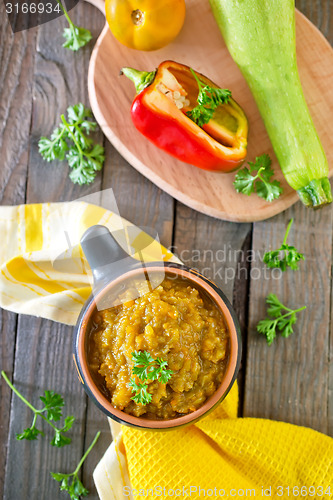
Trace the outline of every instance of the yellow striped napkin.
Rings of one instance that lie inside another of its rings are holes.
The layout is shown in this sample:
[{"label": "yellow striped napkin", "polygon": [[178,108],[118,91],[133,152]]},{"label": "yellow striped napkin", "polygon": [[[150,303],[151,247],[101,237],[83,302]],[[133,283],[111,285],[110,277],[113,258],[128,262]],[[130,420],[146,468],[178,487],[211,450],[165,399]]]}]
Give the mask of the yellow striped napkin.
[{"label": "yellow striped napkin", "polygon": [[[81,308],[91,293],[92,277],[79,244],[80,238],[87,228],[95,224],[105,225],[113,232],[118,233],[134,226],[118,215],[98,206],[80,202],[75,202],[26,205],[0,207],[0,232],[2,239],[0,250],[0,306],[11,311],[38,316],[71,325],[75,324]],[[150,245],[146,244],[143,259],[147,261],[160,260],[171,260],[178,262],[174,255],[150,237]],[[147,233],[139,232],[138,241],[140,234],[147,240]]]},{"label": "yellow striped napkin", "polygon": [[[204,497],[227,497],[240,498],[252,496],[278,498],[333,498],[333,439],[312,430],[288,424],[261,419],[237,418],[238,386],[234,386],[224,402],[210,415],[196,424],[186,428],[162,433],[137,430],[112,424],[116,438],[96,469],[94,477],[101,500],[120,500],[137,497],[177,497],[197,499]],[[91,278],[78,243],[85,229],[95,224],[105,224],[112,232],[132,225],[115,214],[100,207],[80,202],[69,203],[0,207],[0,228],[2,239],[0,250],[0,306],[16,312],[36,315],[69,324],[74,324],[82,306],[91,291]],[[145,260],[178,260],[155,241],[150,241]],[[137,237],[148,238],[139,229]]]}]

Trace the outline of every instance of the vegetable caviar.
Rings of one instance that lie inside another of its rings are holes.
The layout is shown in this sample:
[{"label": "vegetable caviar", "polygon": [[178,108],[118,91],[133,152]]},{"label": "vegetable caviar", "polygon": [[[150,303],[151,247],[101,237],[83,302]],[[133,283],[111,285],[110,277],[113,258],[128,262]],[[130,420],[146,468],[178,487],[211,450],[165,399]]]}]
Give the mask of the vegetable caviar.
[{"label": "vegetable caviar", "polygon": [[[209,397],[213,395],[222,381],[228,361],[229,347],[229,335],[221,312],[210,298],[202,295],[188,280],[180,278],[174,279],[166,278],[157,288],[137,298],[110,309],[96,312],[94,318],[95,325],[90,336],[90,357],[89,362],[92,373],[100,377],[108,390],[113,406],[137,417],[144,416],[150,419],[170,419],[189,413],[201,407]],[[138,397],[133,396],[133,388]]]}]

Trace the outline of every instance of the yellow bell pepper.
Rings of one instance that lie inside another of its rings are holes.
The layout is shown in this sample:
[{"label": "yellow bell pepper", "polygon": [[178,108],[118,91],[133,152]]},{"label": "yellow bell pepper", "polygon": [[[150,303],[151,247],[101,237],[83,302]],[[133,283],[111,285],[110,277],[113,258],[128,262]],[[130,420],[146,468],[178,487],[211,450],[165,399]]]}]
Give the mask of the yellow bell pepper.
[{"label": "yellow bell pepper", "polygon": [[171,42],[179,33],[183,25],[185,17],[185,0],[106,0],[105,4],[106,14],[106,18],[111,31],[118,41],[130,48],[147,51],[159,49]]}]

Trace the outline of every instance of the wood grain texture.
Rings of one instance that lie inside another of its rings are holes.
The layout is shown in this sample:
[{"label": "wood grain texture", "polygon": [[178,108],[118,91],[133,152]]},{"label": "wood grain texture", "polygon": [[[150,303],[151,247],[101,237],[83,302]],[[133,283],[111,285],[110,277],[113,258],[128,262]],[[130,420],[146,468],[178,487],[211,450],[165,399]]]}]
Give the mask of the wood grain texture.
[{"label": "wood grain texture", "polygon": [[[247,416],[263,417],[286,421],[311,427],[333,436],[333,381],[332,358],[331,305],[332,205],[317,212],[309,211],[298,202],[294,207],[267,222],[254,224],[253,239],[253,250],[256,255],[256,261],[251,266],[262,274],[260,280],[251,279],[249,310],[249,333],[245,363],[246,367],[245,394],[243,414]],[[279,338],[271,347],[267,346],[265,339],[256,332],[256,323],[266,316],[265,298],[269,292],[275,292],[285,305],[296,306],[307,305],[307,309],[300,314],[293,337],[287,339]],[[305,253],[306,261],[301,263],[299,271],[295,272],[289,270],[279,279],[274,279],[272,273],[265,268],[260,260],[265,250],[278,248],[281,244],[286,226],[291,216],[295,219],[289,242]],[[333,37],[331,20],[333,13],[333,6],[331,2],[304,2],[300,1],[296,4],[320,27],[332,43]]]},{"label": "wood grain texture", "polygon": [[245,385],[247,351],[247,341],[248,321],[250,286],[250,278],[252,259],[252,234],[253,236],[252,227],[253,225],[248,224],[248,231],[241,247],[237,263],[233,291],[233,298],[232,303],[235,311],[238,318],[242,334],[242,361],[237,379],[239,392],[239,401],[238,412],[239,416],[243,416],[243,408]]},{"label": "wood grain texture", "polygon": [[[26,395],[37,402],[39,392],[48,389],[58,390],[64,397],[68,413],[76,416],[77,420],[70,435],[73,439],[72,445],[61,449],[51,447],[47,439],[40,439],[34,443],[25,441],[17,442],[14,434],[29,424],[31,414],[16,397],[12,400],[10,433],[5,480],[5,499],[22,498],[22,485],[24,485],[24,498],[35,499],[44,498],[61,499],[64,494],[60,492],[59,485],[50,476],[49,471],[70,472],[74,470],[83,453],[86,445],[90,444],[85,439],[85,431],[87,424],[87,398],[77,378],[72,359],[72,328],[52,322],[21,315],[18,326],[16,348],[14,380]],[[38,152],[37,143],[40,135],[49,135],[58,122],[67,106],[81,102],[89,106],[87,94],[86,81],[82,76],[87,73],[92,41],[91,45],[75,53],[62,48],[62,31],[66,24],[63,18],[48,23],[38,28],[37,50],[36,54],[33,79],[34,85],[29,97],[33,100],[33,113],[31,123],[31,143],[28,170],[26,203],[72,200],[101,189],[102,174],[98,175],[93,185],[81,188],[72,184],[68,177],[68,167],[62,164],[44,162]],[[77,25],[89,27],[96,39],[104,23],[103,16],[91,6],[84,3],[77,6],[70,14]],[[107,419],[98,419],[96,423],[102,431],[102,437],[96,446],[95,453],[101,456],[107,447],[106,435],[110,436]],[[91,490],[91,498],[98,498],[93,484]],[[102,133],[95,139],[102,141]],[[88,474],[92,475],[93,466]],[[90,430],[96,430],[94,424]]]},{"label": "wood grain texture", "polygon": [[[119,207],[123,216],[139,224],[156,228],[167,246],[171,245],[172,232],[173,200],[128,166],[111,145],[107,144],[107,158],[104,169],[93,185],[86,188],[75,186],[68,180],[68,169],[61,164],[43,162],[37,150],[38,139],[43,134],[48,135],[57,124],[61,114],[68,105],[81,101],[87,104],[86,80],[81,77],[86,74],[89,57],[89,48],[81,50],[77,55],[61,48],[61,34],[65,20],[58,20],[39,28],[35,70],[34,103],[31,133],[32,139],[27,186],[27,202],[59,201],[74,199],[99,190],[103,188],[115,187]],[[111,441],[111,437],[106,418],[92,403],[87,404],[87,399],[78,381],[71,361],[72,343],[72,329],[47,321],[42,322],[47,331],[42,339],[43,347],[38,347],[38,360],[31,359],[21,364],[26,348],[30,353],[31,347],[26,338],[26,332],[30,331],[31,343],[36,342],[40,334],[40,319],[21,317],[18,330],[15,381],[19,384],[25,379],[29,385],[29,395],[35,395],[39,388],[54,388],[71,399],[69,395],[79,393],[69,411],[78,416],[80,428],[75,427],[75,440],[71,446],[62,450],[53,449],[44,441],[34,443],[33,452],[29,442],[16,442],[14,432],[27,425],[28,412],[17,399],[13,401],[11,414],[12,420],[6,477],[5,499],[19,498],[22,494],[21,485],[26,483],[26,498],[59,498],[63,496],[56,482],[49,477],[49,470],[69,471],[74,468],[85,448],[90,444],[97,430],[102,430],[102,434],[92,453],[85,463],[82,472],[83,481],[90,491],[91,500],[98,498],[92,478],[93,469]],[[95,36],[99,33],[104,18],[92,7],[82,3],[74,10],[73,18],[77,24],[89,27]],[[47,336],[56,339],[57,351],[46,352]],[[53,377],[47,365],[57,365],[57,374]],[[32,453],[36,455],[35,463],[29,470],[24,464],[32,461]],[[20,446],[21,454],[17,456],[17,446]],[[20,475],[19,469],[25,469],[25,473]],[[60,376],[66,372],[66,379]],[[39,383],[41,375],[44,383]],[[17,482],[15,476],[21,476]],[[41,487],[37,493],[37,484]]]},{"label": "wood grain texture", "polygon": [[332,0],[296,0],[296,6],[307,18],[311,20],[313,24],[317,26],[318,28],[328,40],[332,46],[333,42],[333,25],[332,4]]},{"label": "wood grain texture", "polygon": [[[332,302],[333,298],[333,291],[331,287],[331,319],[330,336],[329,345],[328,364],[329,368],[328,379],[328,402],[327,406],[328,418],[328,435],[333,437],[333,333],[332,314],[333,306]],[[331,284],[333,288],[332,279]]]},{"label": "wood grain texture", "polygon": [[[282,211],[298,200],[297,194],[288,186],[278,165],[257,107],[246,83],[235,63],[231,59],[209,7],[209,3],[201,0],[189,0],[185,24],[180,34],[174,42],[161,50],[147,53],[135,51],[122,46],[113,36],[106,25],[94,49],[89,69],[88,82],[90,101],[96,117],[108,139],[135,168],[157,185],[180,201],[197,210],[220,219],[242,222],[266,219]],[[205,171],[179,161],[154,146],[133,127],[129,111],[135,94],[132,82],[119,76],[119,68],[127,66],[150,71],[162,61],[169,59],[184,63],[207,75],[216,83],[231,89],[234,97],[244,109],[249,119],[248,159],[253,159],[263,153],[270,153],[277,178],[282,184],[285,193],[272,203],[266,202],[258,197],[239,196],[233,187],[234,173],[229,175]],[[297,11],[296,21],[298,64],[306,98],[318,132],[326,150],[333,174],[333,139],[327,130],[326,123],[330,120],[333,110],[333,90],[331,85],[333,66],[333,51],[321,33],[303,16]]]},{"label": "wood grain texture", "polygon": [[[170,246],[172,237],[176,252],[187,264],[196,267],[215,279],[234,302],[241,324],[244,337],[246,333],[249,278],[242,270],[234,283],[230,270],[261,268],[260,262],[243,262],[251,248],[251,225],[223,222],[198,213],[180,203],[176,203],[128,165],[110,145],[106,144],[107,161],[104,170],[89,189],[72,186],[68,178],[68,169],[62,165],[48,164],[42,161],[37,151],[37,142],[41,134],[49,135],[67,105],[82,101],[87,104],[86,76],[91,46],[74,55],[61,48],[63,19],[36,29],[13,36],[5,22],[0,24],[0,142],[2,165],[0,176],[0,190],[3,204],[17,204],[25,201],[25,187],[27,182],[27,202],[70,200],[100,189],[114,188],[121,215],[137,224],[151,226],[157,230],[164,245]],[[263,416],[308,425],[333,435],[333,333],[330,327],[332,208],[327,208],[315,214],[298,205],[268,222],[255,224],[252,250],[261,254],[263,249],[280,245],[286,224],[291,216],[296,218],[290,241],[306,252],[307,262],[302,262],[298,273],[288,272],[282,280],[266,279],[259,281],[253,273],[251,284],[249,337],[244,354],[241,382],[245,378],[245,401],[243,414],[247,416]],[[99,442],[84,466],[81,477],[91,492],[89,498],[98,499],[92,479],[92,470],[111,440],[106,419],[85,396],[74,372],[71,358],[72,328],[27,316],[20,317],[16,334],[16,316],[2,310],[0,328],[0,363],[21,390],[37,404],[39,393],[48,388],[55,389],[63,394],[67,403],[65,413],[74,413],[78,418],[73,431],[73,446],[59,450],[49,446],[47,438],[34,442],[17,442],[14,435],[30,423],[30,413],[1,381],[0,438],[3,447],[0,456],[0,493],[7,500],[60,500],[66,496],[49,476],[50,469],[67,472],[74,468],[83,451],[91,442],[97,430],[103,431]],[[289,304],[309,304],[308,308],[299,318],[294,337],[280,340],[270,348],[254,329],[256,322],[265,315],[264,298],[269,291],[274,291]],[[333,14],[331,0],[314,1],[296,0],[297,5],[318,25],[331,43],[333,39],[332,24]],[[102,16],[82,2],[73,11],[73,20],[91,29],[96,39],[104,23]],[[227,255],[217,254],[228,242],[235,253]],[[0,17],[4,18],[4,5],[0,2]],[[38,53],[33,54],[38,32]],[[5,477],[5,494],[1,487]],[[32,92],[34,97],[32,116]],[[32,138],[29,142],[30,125]]]},{"label": "wood grain texture", "polygon": [[[16,333],[17,319],[17,315],[1,309],[0,316],[0,369],[5,371],[5,372],[11,380],[13,373],[13,369]],[[0,462],[0,485],[0,496],[3,497],[4,479],[4,472],[6,467],[7,457],[7,449],[9,432],[10,412],[12,392],[1,377],[0,394],[0,441],[1,445]]]},{"label": "wood grain texture", "polygon": [[144,226],[152,229],[156,231],[162,244],[169,248],[172,241],[174,201],[170,196],[154,186],[151,182],[135,171],[132,168],[121,156],[109,142],[106,143],[106,155],[107,159],[103,177],[103,189],[113,188],[120,215],[126,219],[139,226]]},{"label": "wood grain texture", "polygon": [[[248,263],[249,255],[249,237],[251,233],[251,224],[237,224],[212,218],[177,202],[176,221],[172,251],[188,266],[196,269],[212,280],[222,289],[234,306],[236,313],[240,320],[240,325],[244,344],[247,324],[247,309],[243,307],[247,303],[247,288],[249,267]],[[238,380],[241,394],[243,393],[243,385],[244,375],[243,364],[241,364]]]},{"label": "wood grain texture", "polygon": [[[6,16],[4,3],[0,3],[0,10],[0,155],[1,159],[0,180],[0,196],[1,204],[17,204],[24,203],[25,197],[26,176],[29,151],[29,132],[31,120],[33,69],[37,31],[33,30],[13,35]],[[5,371],[11,379],[13,369],[16,333],[17,315],[7,311],[1,311],[0,318],[0,369]],[[1,378],[0,385],[0,441],[2,449],[0,455],[0,496],[2,499],[4,484],[4,472],[7,460],[7,448],[10,416],[11,392],[5,382]]]},{"label": "wood grain texture", "polygon": [[[86,79],[84,77],[87,73],[92,47],[103,25],[103,17],[97,9],[83,2],[71,11],[74,22],[80,26],[88,26],[92,33],[93,40],[77,52],[73,52],[62,47],[63,39],[62,32],[67,23],[63,17],[59,18],[39,27],[38,33],[34,77],[32,126],[31,127],[31,147],[27,187],[27,199],[36,202],[66,201],[79,198],[100,189],[102,173],[98,173],[93,184],[81,187],[72,183],[68,178],[69,168],[65,162],[59,162],[55,161],[50,163],[43,161],[38,151],[38,140],[43,135],[49,136],[55,127],[59,124],[61,114],[65,112],[68,106],[82,102],[89,108]],[[93,135],[96,141],[103,141],[101,133]]]},{"label": "wood grain texture", "polygon": [[[328,433],[328,424],[333,415],[328,413],[330,306],[331,252],[326,251],[331,247],[332,235],[332,209],[327,208],[317,212],[307,210],[299,203],[285,213],[275,217],[273,222],[255,223],[253,238],[253,248],[256,253],[256,259],[252,264],[251,272],[252,276],[250,292],[249,334],[247,351],[244,416],[269,418],[307,426]],[[266,316],[265,297],[271,292],[276,294],[283,303],[290,307],[295,308],[307,305],[307,309],[299,314],[294,335],[287,339],[280,337],[268,348],[265,337],[258,334],[255,327],[258,321]],[[301,263],[299,272],[288,270],[284,273],[274,270],[268,270],[261,261],[265,250],[278,248],[281,244],[287,223],[292,216],[295,221],[288,241],[305,254],[306,261]]]},{"label": "wood grain texture", "polygon": [[16,346],[15,367],[13,381],[16,386],[33,405],[40,407],[39,395],[43,394],[45,389],[56,391],[64,397],[65,403],[64,415],[75,415],[77,419],[69,435],[72,439],[72,445],[59,449],[49,444],[53,437],[53,431],[47,424],[39,422],[37,427],[45,432],[45,438],[40,437],[36,442],[15,440],[15,434],[31,425],[32,413],[16,396],[12,398],[11,419],[9,441],[9,450],[6,473],[4,499],[9,500],[16,498],[44,499],[49,498],[55,499],[60,498],[59,486],[52,478],[49,471],[60,472],[68,472],[74,470],[83,452],[83,439],[85,423],[85,407],[86,403],[84,393],[73,369],[71,346],[72,329],[66,326],[28,316],[20,316]]},{"label": "wood grain texture", "polygon": [[[163,192],[132,168],[107,141],[106,147],[106,160],[103,178],[103,189],[108,190],[112,188],[114,192],[119,212],[121,216],[139,226],[143,226],[157,232],[161,243],[170,248],[172,240],[174,207],[174,201],[170,196]],[[92,401],[88,400],[86,432],[85,436],[86,446],[91,442],[97,429],[105,426],[106,418]],[[83,468],[83,482],[90,491],[95,492],[92,473],[102,454],[100,448],[96,447],[89,456]],[[111,441],[110,431],[106,430],[100,440],[106,450]],[[108,202],[104,197],[110,196],[107,190],[102,198],[102,204]],[[95,493],[91,498],[99,499]]]},{"label": "wood grain texture", "polygon": [[0,16],[1,20],[0,27],[0,146],[1,158],[0,181],[0,196],[2,204],[24,203],[25,197],[25,189],[29,150],[29,135],[31,119],[33,78],[33,72],[37,31],[33,29],[26,32],[19,32],[14,35],[7,20],[4,3],[0,4]]},{"label": "wood grain texture", "polygon": [[237,266],[241,253],[241,248],[251,226],[250,224],[237,224],[208,217],[177,202],[176,225],[172,250],[182,261],[186,265],[194,268],[201,272],[208,278],[213,280],[224,292],[232,303],[233,297],[233,288],[237,270]]}]

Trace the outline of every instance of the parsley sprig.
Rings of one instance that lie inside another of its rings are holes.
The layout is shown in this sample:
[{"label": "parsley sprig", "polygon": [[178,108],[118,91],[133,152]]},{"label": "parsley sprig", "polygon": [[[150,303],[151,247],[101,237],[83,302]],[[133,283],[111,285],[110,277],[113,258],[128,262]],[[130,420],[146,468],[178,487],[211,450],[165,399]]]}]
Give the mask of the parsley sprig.
[{"label": "parsley sprig", "polygon": [[274,173],[274,172],[271,166],[271,159],[267,153],[255,158],[255,162],[248,162],[249,168],[245,167],[236,174],[234,183],[233,184],[237,192],[250,195],[254,192],[256,192],[258,196],[270,202],[278,198],[283,191],[279,181],[275,180],[270,180]]},{"label": "parsley sprig", "polygon": [[78,477],[78,474],[85,460],[96,443],[100,435],[100,430],[96,435],[93,441],[81,459],[76,468],[73,472],[68,474],[51,472],[52,478],[61,483],[60,488],[61,491],[66,491],[69,493],[71,500],[79,500],[81,496],[87,496],[89,492],[84,486]]},{"label": "parsley sprig", "polygon": [[60,428],[55,426],[52,421],[59,421],[62,416],[62,408],[64,405],[64,401],[62,397],[53,391],[45,391],[43,396],[39,397],[44,405],[41,409],[37,409],[28,401],[24,397],[10,381],[4,371],[1,371],[1,375],[12,390],[34,413],[32,424],[21,433],[16,434],[16,438],[19,440],[27,439],[28,440],[37,440],[38,436],[40,435],[44,436],[44,432],[40,430],[36,427],[37,418],[40,417],[50,425],[54,431],[54,436],[51,442],[51,446],[62,447],[71,443],[71,438],[62,434],[70,430],[75,420],[74,416],[67,416],[64,421],[64,425]]},{"label": "parsley sprig", "polygon": [[133,375],[135,375],[143,382],[137,383],[135,379],[131,377],[129,384],[135,394],[131,399],[138,404],[146,405],[150,403],[152,399],[152,395],[148,391],[148,380],[152,381],[157,380],[165,385],[169,381],[174,371],[167,369],[168,363],[160,358],[154,359],[148,351],[134,351],[131,355],[134,364],[132,370]]},{"label": "parsley sprig", "polygon": [[283,242],[280,248],[276,250],[267,252],[264,254],[263,261],[269,268],[280,268],[283,272],[289,267],[293,270],[298,270],[298,262],[305,259],[304,255],[298,251],[295,247],[287,244],[287,240],[290,229],[293,222],[293,217],[289,222],[284,237]]},{"label": "parsley sprig", "polygon": [[197,83],[199,91],[197,101],[198,105],[185,114],[200,127],[209,122],[218,106],[227,103],[231,96],[230,90],[213,87],[208,85],[197,77],[196,73],[190,67],[190,70]]},{"label": "parsley sprig", "polygon": [[306,306],[296,309],[291,309],[281,303],[275,294],[272,293],[267,296],[266,301],[268,306],[267,312],[270,317],[268,317],[260,321],[257,325],[257,331],[265,335],[268,345],[271,345],[275,338],[276,338],[277,330],[281,333],[281,336],[287,338],[293,333],[293,326],[297,320],[297,313],[307,308]]},{"label": "parsley sprig", "polygon": [[95,131],[97,126],[96,122],[91,121],[92,116],[92,112],[81,103],[68,107],[67,112],[68,117],[67,121],[64,114],[61,115],[61,123],[52,133],[50,139],[46,137],[41,137],[38,144],[40,154],[45,160],[49,162],[56,159],[61,161],[66,158],[71,169],[72,169],[69,176],[73,183],[77,183],[81,185],[91,183],[95,178],[96,172],[102,169],[105,158],[104,153],[104,148],[98,144],[94,144],[92,139],[88,137],[90,133]]},{"label": "parsley sprig", "polygon": [[64,29],[63,35],[66,41],[63,45],[63,47],[67,48],[73,51],[76,51],[87,44],[92,38],[91,32],[87,29],[80,27],[76,26],[72,21],[69,16],[61,1],[57,0],[57,1],[67,20],[70,27]]},{"label": "parsley sprig", "polygon": [[148,392],[148,387],[146,382],[138,383],[136,383],[135,379],[131,378],[129,384],[129,385],[132,389],[132,392],[135,392],[135,395],[131,398],[135,403],[139,404],[146,405],[150,403],[152,399],[152,394]]}]

